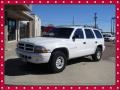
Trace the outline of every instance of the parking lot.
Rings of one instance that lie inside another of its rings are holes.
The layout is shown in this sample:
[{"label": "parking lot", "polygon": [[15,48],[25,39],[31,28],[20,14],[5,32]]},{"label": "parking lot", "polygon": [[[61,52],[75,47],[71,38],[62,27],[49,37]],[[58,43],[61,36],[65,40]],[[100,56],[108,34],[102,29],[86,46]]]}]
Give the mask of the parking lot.
[{"label": "parking lot", "polygon": [[21,59],[16,56],[15,51],[14,49],[9,52],[7,50],[5,53],[5,84],[12,85],[111,85],[115,84],[115,44],[112,42],[107,42],[106,44],[105,42],[106,48],[102,56],[102,60],[98,62],[93,62],[91,59],[91,57],[83,57],[75,59],[69,60],[66,69],[62,72],[56,74],[52,74],[49,70],[47,66],[47,64],[33,65],[29,65],[21,61]]}]

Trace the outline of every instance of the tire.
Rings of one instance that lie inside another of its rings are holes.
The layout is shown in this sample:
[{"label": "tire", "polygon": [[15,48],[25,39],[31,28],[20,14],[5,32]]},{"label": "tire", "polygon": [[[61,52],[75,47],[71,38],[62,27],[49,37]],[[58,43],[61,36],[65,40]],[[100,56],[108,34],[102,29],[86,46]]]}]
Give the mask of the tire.
[{"label": "tire", "polygon": [[53,73],[57,73],[63,71],[65,69],[67,61],[67,59],[65,55],[65,54],[60,51],[56,51],[54,52],[53,52],[49,63],[51,70]]},{"label": "tire", "polygon": [[92,55],[92,59],[95,61],[100,61],[102,56],[102,49],[98,47],[95,52],[96,53]]},{"label": "tire", "polygon": [[30,62],[26,62],[26,65],[30,66],[37,65],[35,64]]}]

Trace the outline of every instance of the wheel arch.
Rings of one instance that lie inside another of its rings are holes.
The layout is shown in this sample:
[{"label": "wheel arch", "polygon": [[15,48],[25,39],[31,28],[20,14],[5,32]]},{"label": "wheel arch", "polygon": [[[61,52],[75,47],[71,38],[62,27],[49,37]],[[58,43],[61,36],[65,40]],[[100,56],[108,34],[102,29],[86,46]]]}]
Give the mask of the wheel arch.
[{"label": "wheel arch", "polygon": [[103,51],[103,47],[101,43],[100,45],[98,45],[96,49],[99,48],[101,48],[102,52]]},{"label": "wheel arch", "polygon": [[55,51],[60,51],[64,53],[68,60],[69,58],[69,52],[67,48],[65,47],[61,47],[59,48],[55,48],[51,53],[51,57],[52,55]]}]

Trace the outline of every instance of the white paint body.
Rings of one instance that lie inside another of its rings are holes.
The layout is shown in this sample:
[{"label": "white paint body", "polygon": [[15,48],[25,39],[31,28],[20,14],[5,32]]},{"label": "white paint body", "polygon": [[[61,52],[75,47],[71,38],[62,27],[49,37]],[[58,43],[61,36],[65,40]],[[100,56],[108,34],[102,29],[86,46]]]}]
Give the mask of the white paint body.
[{"label": "white paint body", "polygon": [[[34,45],[35,46],[42,46],[50,50],[50,52],[48,53],[39,53],[37,54],[33,52],[25,52],[18,49],[16,49],[16,51],[19,57],[20,55],[18,54],[21,54],[32,57],[31,59],[28,59],[25,61],[35,63],[37,64],[40,63],[48,63],[50,59],[51,54],[53,51],[54,50],[58,48],[65,48],[67,49],[69,53],[69,57],[68,60],[70,59],[79,57],[84,56],[90,55],[94,54],[98,45],[102,45],[103,49],[102,51],[104,51],[105,47],[104,44],[104,40],[103,38],[99,39],[95,37],[94,39],[87,39],[85,35],[84,28],[85,27],[74,27],[74,29],[70,37],[71,38],[66,39],[62,38],[57,38],[43,37],[27,38],[20,41],[20,43],[28,43],[28,44],[30,43]],[[74,32],[79,28],[81,28],[83,31],[85,38],[83,39],[75,39],[75,41],[73,41],[72,36],[73,38]],[[94,35],[96,34],[93,31]],[[91,30],[93,29],[91,28],[90,28]],[[97,42],[97,43],[94,42],[98,41]],[[83,43],[86,42],[86,44]]]}]

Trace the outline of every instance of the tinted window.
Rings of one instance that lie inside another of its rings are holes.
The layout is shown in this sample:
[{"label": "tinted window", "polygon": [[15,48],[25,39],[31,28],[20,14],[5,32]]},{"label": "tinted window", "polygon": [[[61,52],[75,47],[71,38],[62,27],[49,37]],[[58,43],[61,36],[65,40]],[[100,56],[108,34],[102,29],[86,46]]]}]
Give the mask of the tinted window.
[{"label": "tinted window", "polygon": [[55,28],[51,30],[50,31],[43,35],[43,37],[49,37],[62,38],[69,38],[73,30],[73,28]]},{"label": "tinted window", "polygon": [[77,29],[75,32],[74,36],[76,37],[74,38],[79,38],[80,39],[84,38],[83,32],[82,29]]},{"label": "tinted window", "polygon": [[97,30],[94,30],[95,34],[97,38],[102,38],[102,37],[101,33]]},{"label": "tinted window", "polygon": [[89,29],[85,29],[86,38],[94,38],[94,36],[93,32]]}]

